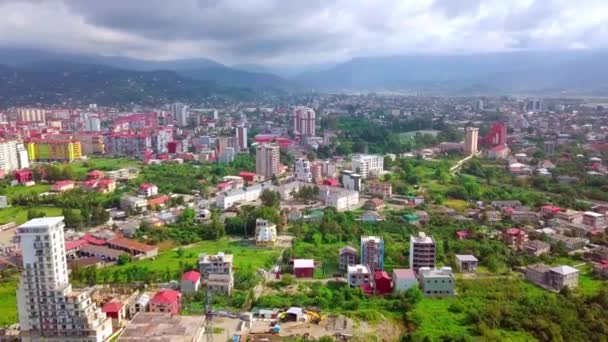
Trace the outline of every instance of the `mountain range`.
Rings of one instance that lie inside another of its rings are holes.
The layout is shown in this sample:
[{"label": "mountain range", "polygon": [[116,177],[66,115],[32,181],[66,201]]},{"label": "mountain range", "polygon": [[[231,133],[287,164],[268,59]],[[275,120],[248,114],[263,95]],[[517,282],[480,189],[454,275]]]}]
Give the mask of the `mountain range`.
[{"label": "mountain range", "polygon": [[[530,51],[459,55],[424,55],[363,57],[336,64],[285,66],[263,66],[251,64],[228,66],[210,59],[202,58],[167,61],[151,61],[124,57],[44,51],[33,49],[5,49],[0,49],[1,78],[20,83],[17,89],[28,92],[28,85],[48,95],[53,92],[66,90],[53,84],[36,82],[35,73],[49,78],[54,73],[69,74],[75,79],[82,81],[95,75],[98,82],[105,87],[119,80],[139,80],[140,86],[157,95],[152,86],[163,84],[162,94],[167,94],[173,99],[182,92],[189,96],[197,92],[213,92],[214,88],[225,90],[233,88],[308,90],[333,91],[405,91],[434,94],[457,95],[502,95],[507,94],[570,95],[608,96],[608,50]],[[16,89],[7,89],[8,93],[14,94]],[[102,87],[102,93],[113,90]],[[125,73],[124,77],[119,77],[120,71]],[[11,79],[9,75],[20,75]]]}]

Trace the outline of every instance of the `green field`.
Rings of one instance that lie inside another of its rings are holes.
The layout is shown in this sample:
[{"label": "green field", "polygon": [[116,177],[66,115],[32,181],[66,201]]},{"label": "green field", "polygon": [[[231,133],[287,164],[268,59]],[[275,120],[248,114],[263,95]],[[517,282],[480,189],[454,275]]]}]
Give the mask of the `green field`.
[{"label": "green field", "polygon": [[[458,280],[457,296],[453,297],[439,298],[424,297],[408,315],[411,320],[417,327],[413,335],[421,339],[427,338],[433,341],[439,341],[446,337],[458,340],[460,338],[465,339],[473,335],[472,327],[469,322],[469,314],[491,305],[497,301],[505,301],[510,294],[504,289],[517,290],[519,295],[531,298],[543,295],[543,290],[521,280],[507,281],[509,280]],[[496,329],[489,332],[498,340],[517,341],[535,341],[534,337],[524,332],[507,331]]]},{"label": "green field", "polygon": [[9,200],[18,196],[33,195],[38,195],[42,193],[50,191],[51,186],[47,184],[34,184],[36,185],[26,187],[21,185],[15,186],[10,186],[0,189],[0,195],[8,196]]},{"label": "green field", "polygon": [[12,207],[1,209],[0,212],[0,224],[14,222],[18,224],[21,224],[27,221],[27,214],[28,210],[33,209],[39,211],[44,211],[47,216],[61,216],[62,212],[62,209],[57,207],[52,207],[42,206],[30,207],[10,206]]},{"label": "green field", "polygon": [[7,326],[12,324],[17,323],[18,319],[17,315],[16,292],[18,281],[18,277],[15,276],[9,279],[8,281],[0,283],[0,326]]},{"label": "green field", "polygon": [[180,263],[187,265],[196,265],[200,253],[214,254],[218,252],[223,252],[227,254],[234,254],[234,267],[237,269],[245,269],[270,268],[282,252],[278,249],[268,249],[256,247],[245,241],[231,241],[227,237],[217,241],[204,241],[184,248],[181,258],[176,250],[170,250],[162,252],[153,260],[152,259],[137,261],[121,266],[113,266],[108,268],[109,272],[122,268],[127,268],[131,265],[136,265],[145,267],[151,271],[164,272],[168,269],[172,271],[178,271]]}]

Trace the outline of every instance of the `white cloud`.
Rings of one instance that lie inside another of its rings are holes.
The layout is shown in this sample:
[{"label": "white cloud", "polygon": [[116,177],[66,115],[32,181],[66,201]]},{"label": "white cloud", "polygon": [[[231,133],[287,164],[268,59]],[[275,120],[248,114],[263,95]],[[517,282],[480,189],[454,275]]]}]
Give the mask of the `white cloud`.
[{"label": "white cloud", "polygon": [[0,26],[0,46],[40,47],[152,59],[168,59],[198,57],[209,57],[228,63],[299,64],[339,61],[358,56],[418,53],[436,54],[501,51],[519,49],[551,49],[604,48],[608,43],[608,3],[604,0],[418,0],[414,1],[398,0],[319,0],[297,1],[273,0],[184,0],[176,1],[154,0],[107,0],[103,1],[71,0],[20,1],[0,0],[0,13],[4,14]]}]

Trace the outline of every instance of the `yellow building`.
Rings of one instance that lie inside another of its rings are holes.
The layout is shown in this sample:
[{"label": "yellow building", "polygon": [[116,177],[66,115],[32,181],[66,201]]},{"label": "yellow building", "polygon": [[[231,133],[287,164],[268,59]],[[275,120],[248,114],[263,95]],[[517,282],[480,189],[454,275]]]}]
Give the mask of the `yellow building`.
[{"label": "yellow building", "polygon": [[33,161],[71,161],[82,158],[82,151],[80,142],[75,140],[57,139],[35,139],[27,142],[27,148],[29,159]]}]

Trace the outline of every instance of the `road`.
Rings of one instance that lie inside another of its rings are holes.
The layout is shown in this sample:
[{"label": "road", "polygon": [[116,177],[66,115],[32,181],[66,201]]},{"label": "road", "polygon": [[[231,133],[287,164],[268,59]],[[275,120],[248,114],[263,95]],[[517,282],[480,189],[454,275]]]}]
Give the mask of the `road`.
[{"label": "road", "polygon": [[458,161],[454,166],[450,168],[450,172],[452,175],[462,167],[467,161],[476,156],[480,154],[480,152],[476,153],[478,154],[473,154],[466,157]]}]

